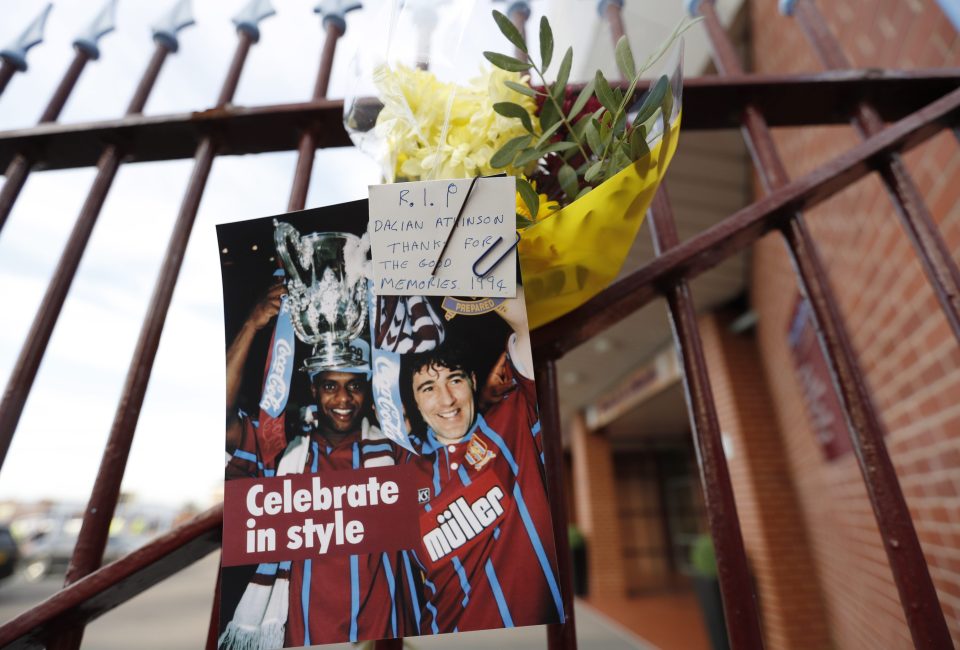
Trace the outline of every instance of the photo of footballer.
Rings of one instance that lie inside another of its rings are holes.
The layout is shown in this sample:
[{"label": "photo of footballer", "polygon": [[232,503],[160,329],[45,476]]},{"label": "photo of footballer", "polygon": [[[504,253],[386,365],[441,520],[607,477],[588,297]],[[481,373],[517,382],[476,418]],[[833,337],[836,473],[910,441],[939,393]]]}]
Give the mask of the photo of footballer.
[{"label": "photo of footballer", "polygon": [[[269,481],[296,475],[334,476],[345,470],[404,474],[414,488],[400,497],[416,500],[417,515],[397,524],[420,543],[397,549],[385,538],[373,552],[319,554],[222,568],[220,647],[225,650],[253,647],[281,648],[562,622],[564,617],[544,474],[542,440],[522,287],[513,299],[373,295],[370,287],[365,200],[337,206],[218,226],[223,277],[227,384],[225,479],[232,481]],[[245,506],[227,492],[225,518]]]}]

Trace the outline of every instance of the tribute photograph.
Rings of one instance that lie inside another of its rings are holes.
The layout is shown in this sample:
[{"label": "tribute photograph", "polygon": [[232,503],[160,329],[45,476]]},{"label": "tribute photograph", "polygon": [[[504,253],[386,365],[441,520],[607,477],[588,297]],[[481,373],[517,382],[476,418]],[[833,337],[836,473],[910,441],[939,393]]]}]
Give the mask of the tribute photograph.
[{"label": "tribute photograph", "polygon": [[218,226],[223,283],[226,356],[224,547],[219,648],[302,646],[563,622],[564,618],[545,477],[544,458],[523,289],[518,281],[516,298],[374,295],[366,200]]}]

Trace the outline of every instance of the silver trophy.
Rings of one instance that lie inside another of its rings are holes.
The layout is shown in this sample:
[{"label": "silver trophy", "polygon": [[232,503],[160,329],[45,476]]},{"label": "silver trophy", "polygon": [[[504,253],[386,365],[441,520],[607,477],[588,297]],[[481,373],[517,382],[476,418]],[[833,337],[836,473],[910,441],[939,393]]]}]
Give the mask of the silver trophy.
[{"label": "silver trophy", "polygon": [[363,365],[362,354],[350,343],[363,332],[367,322],[367,281],[363,270],[370,243],[353,234],[338,232],[316,232],[303,236],[290,224],[274,220],[276,249],[286,272],[287,297],[292,321],[297,337],[303,342],[313,346],[313,355],[304,361],[304,369],[309,372],[351,368]]}]

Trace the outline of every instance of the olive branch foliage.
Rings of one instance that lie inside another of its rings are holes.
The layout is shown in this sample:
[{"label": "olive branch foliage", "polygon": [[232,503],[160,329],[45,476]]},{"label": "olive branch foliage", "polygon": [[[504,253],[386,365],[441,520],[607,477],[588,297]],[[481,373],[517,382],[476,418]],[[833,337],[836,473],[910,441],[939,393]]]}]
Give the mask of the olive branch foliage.
[{"label": "olive branch foliage", "polygon": [[[628,123],[628,115],[636,88],[642,76],[679,36],[697,21],[681,21],[660,48],[638,67],[626,37],[621,37],[615,46],[615,58],[622,77],[630,82],[625,90],[611,86],[600,70],[581,90],[569,110],[563,110],[573,57],[572,47],[568,47],[561,59],[553,82],[548,82],[546,76],[554,57],[554,36],[546,15],[541,18],[539,31],[540,61],[538,65],[530,54],[525,38],[508,17],[495,9],[491,14],[505,38],[528,57],[524,60],[496,52],[485,51],[483,55],[491,64],[506,71],[535,73],[545,90],[538,90],[526,84],[504,81],[507,87],[524,95],[542,100],[538,133],[527,110],[514,102],[498,102],[492,107],[499,115],[520,120],[527,134],[509,140],[491,158],[491,167],[502,168],[512,165],[521,168],[554,153],[564,161],[555,175],[568,204],[633,163],[650,153],[646,137],[658,119],[663,118],[665,133],[673,107],[673,97],[667,75],[659,76]],[[517,178],[517,189],[532,216],[538,215],[540,198],[528,180]],[[590,99],[595,96],[601,107],[595,111],[581,115]],[[518,215],[518,229],[533,225]]]}]

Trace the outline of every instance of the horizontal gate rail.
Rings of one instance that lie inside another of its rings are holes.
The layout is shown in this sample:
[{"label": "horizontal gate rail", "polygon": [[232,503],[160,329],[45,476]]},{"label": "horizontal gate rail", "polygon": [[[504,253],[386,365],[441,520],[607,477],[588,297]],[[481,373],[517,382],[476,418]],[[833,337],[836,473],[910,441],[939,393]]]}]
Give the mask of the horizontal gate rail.
[{"label": "horizontal gate rail", "polygon": [[0,626],[0,648],[43,648],[55,634],[73,626],[86,624],[216,550],[221,546],[223,506],[219,504],[128,555],[103,567],[61,590],[32,609]]},{"label": "horizontal gate rail", "polygon": [[[225,107],[196,112],[156,116],[142,116],[75,124],[49,124],[0,133],[0,167],[22,151],[37,170],[94,166],[105,144],[120,146],[129,163],[191,158],[199,140],[209,135],[218,140],[218,155],[233,155],[296,150],[301,131],[308,128],[316,134],[318,148],[352,145],[342,125],[343,100],[319,100],[307,102],[251,107]],[[846,125],[859,103],[867,97],[884,120],[896,121],[960,87],[960,68],[904,72],[893,70],[835,71],[804,75],[745,75],[725,80],[713,76],[684,79],[684,130],[739,129],[741,113],[749,103],[766,113],[770,126],[778,127],[831,124]]]},{"label": "horizontal gate rail", "polygon": [[946,128],[951,128],[960,117],[960,90],[956,90],[894,124],[800,178],[771,193],[661,255],[629,275],[621,279],[577,309],[533,331],[532,336],[535,352],[555,360],[648,303],[668,287],[682,278],[690,279],[712,268],[772,230],[782,227],[795,211],[814,207],[873,171],[890,152],[905,151],[917,146]]}]

